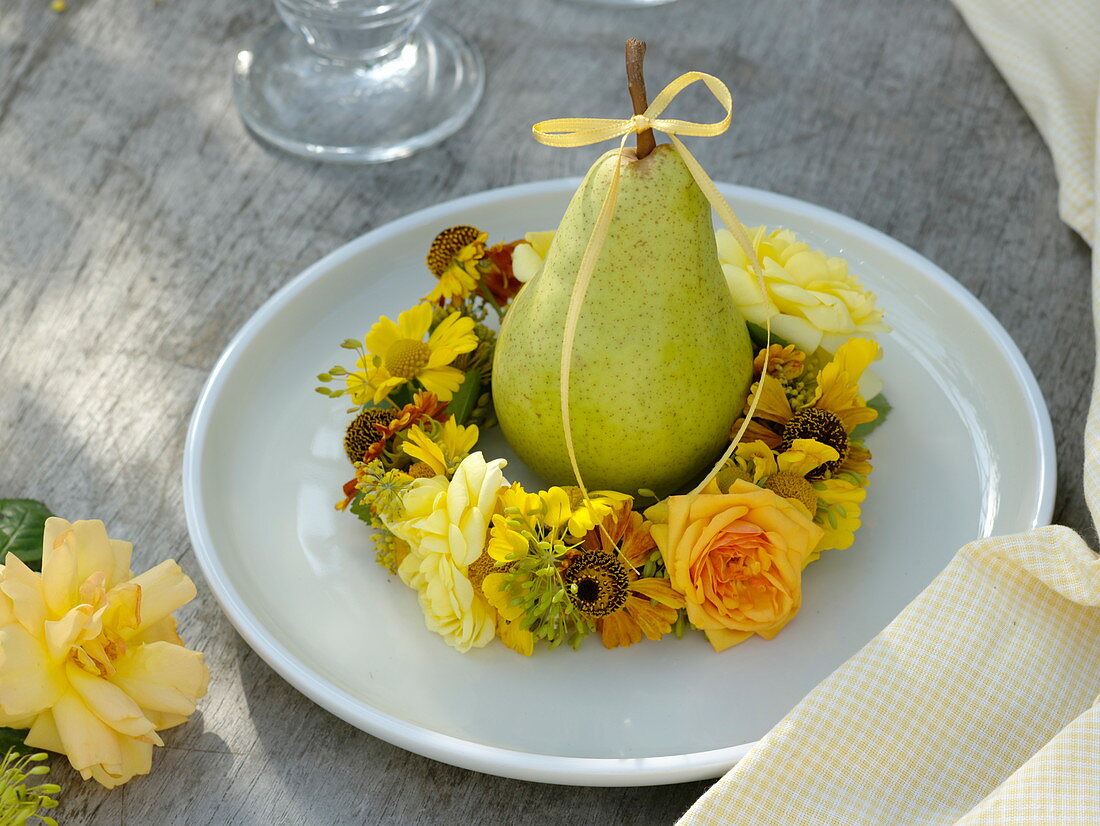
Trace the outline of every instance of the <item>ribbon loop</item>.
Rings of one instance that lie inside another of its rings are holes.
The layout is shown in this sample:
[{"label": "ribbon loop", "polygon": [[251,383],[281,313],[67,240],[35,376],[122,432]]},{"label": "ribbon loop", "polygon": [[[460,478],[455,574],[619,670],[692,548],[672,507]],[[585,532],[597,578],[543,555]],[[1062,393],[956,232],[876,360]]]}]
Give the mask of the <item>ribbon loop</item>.
[{"label": "ribbon loop", "polygon": [[[647,108],[645,113],[626,119],[592,118],[559,118],[538,122],[531,127],[534,137],[543,144],[555,147],[577,147],[601,142],[627,134],[652,129],[672,135],[711,137],[722,134],[729,128],[732,118],[732,97],[727,86],[715,76],[699,72],[687,72],[664,88]],[[711,123],[700,123],[675,119],[664,119],[659,117],[681,91],[698,82],[703,82],[726,112],[722,120]]]},{"label": "ribbon loop", "polygon": [[[768,303],[762,268],[744,226],[702,167],[677,136],[713,137],[726,132],[732,121],[732,94],[720,79],[705,73],[693,71],[682,75],[664,88],[642,114],[625,119],[583,118],[559,118],[538,122],[532,128],[534,138],[545,145],[560,148],[579,147],[621,137],[619,155],[600,211],[586,246],[573,288],[564,326],[560,379],[561,410],[565,442],[572,469],[585,500],[589,498],[577,461],[569,412],[569,384],[574,342],[582,305],[615,212],[620,174],[628,135],[649,129],[664,132],[712,207],[744,252],[757,278],[764,304]],[[724,119],[711,123],[700,123],[659,117],[681,91],[698,82],[703,82],[725,111]],[[690,494],[695,496],[710,482],[733,453],[757,408],[763,384],[760,380],[744,416],[744,420],[724,454]],[[765,317],[766,343],[762,375],[766,375],[770,355],[771,331],[770,317]]]}]

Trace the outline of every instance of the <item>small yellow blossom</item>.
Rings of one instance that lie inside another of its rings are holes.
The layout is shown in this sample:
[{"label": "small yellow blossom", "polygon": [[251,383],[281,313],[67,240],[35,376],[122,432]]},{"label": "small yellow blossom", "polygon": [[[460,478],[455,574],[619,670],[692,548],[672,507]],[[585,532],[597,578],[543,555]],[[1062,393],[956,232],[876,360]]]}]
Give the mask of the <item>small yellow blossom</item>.
[{"label": "small yellow blossom", "polygon": [[600,524],[622,504],[634,501],[631,496],[614,491],[592,491],[586,500],[579,487],[571,487],[566,489],[570,497],[572,512],[567,524],[567,533],[571,536],[580,538]]},{"label": "small yellow blossom", "polygon": [[727,229],[719,230],[716,235],[719,258],[735,303],[746,320],[762,326],[770,316],[773,333],[807,353],[813,353],[819,346],[831,351],[851,335],[888,331],[874,295],[851,275],[844,260],[814,249],[786,229],[769,231],[763,226],[748,231],[763,271],[767,300],[761,296],[759,281],[741,247]]},{"label": "small yellow blossom", "polygon": [[403,451],[411,457],[426,464],[435,476],[449,476],[457,466],[470,452],[476,444],[479,436],[479,430],[476,425],[462,426],[456,424],[452,417],[441,426],[437,426],[438,434],[434,438],[418,426],[411,428],[402,447]]},{"label": "small yellow blossom", "polygon": [[101,521],[70,522],[51,516],[44,529],[42,574],[33,572],[13,554],[8,554],[0,573],[0,725],[28,729],[26,745],[65,754],[75,770],[111,789],[150,771],[153,747],[164,745],[157,732],[185,722],[207,689],[209,674],[200,653],[187,649],[178,635],[172,613],[195,597],[195,585],[171,559],[136,577],[130,569],[131,543],[110,539]]},{"label": "small yellow blossom", "polygon": [[400,314],[396,323],[385,316],[375,323],[363,341],[368,352],[356,362],[358,370],[349,372],[345,379],[354,404],[379,403],[400,385],[413,380],[444,402],[449,401],[462,383],[463,373],[450,365],[459,355],[473,351],[479,343],[474,331],[474,320],[457,312],[449,314],[429,333],[433,312],[431,304],[422,303]]},{"label": "small yellow blossom", "polygon": [[501,492],[499,502],[500,512],[493,516],[487,552],[499,563],[511,562],[526,556],[531,543],[524,533],[541,537],[559,538],[562,526],[567,525],[572,515],[569,493],[557,486],[537,493],[526,492],[518,482]]},{"label": "small yellow blossom", "polygon": [[815,561],[823,551],[832,549],[843,550],[849,548],[854,542],[855,534],[861,525],[861,505],[866,497],[867,490],[843,478],[835,478],[816,482],[814,486],[818,493],[819,503],[814,522],[825,531],[807,562]]}]

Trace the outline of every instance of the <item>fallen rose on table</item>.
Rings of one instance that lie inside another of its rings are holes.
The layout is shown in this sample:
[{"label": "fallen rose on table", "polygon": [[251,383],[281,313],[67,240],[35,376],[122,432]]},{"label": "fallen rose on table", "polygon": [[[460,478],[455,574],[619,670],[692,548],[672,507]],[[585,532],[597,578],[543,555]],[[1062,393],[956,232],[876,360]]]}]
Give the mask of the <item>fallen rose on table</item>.
[{"label": "fallen rose on table", "polygon": [[26,746],[64,754],[84,779],[93,778],[109,789],[150,771],[153,747],[164,744],[157,732],[182,724],[194,712],[196,701],[206,693],[209,675],[200,653],[185,648],[172,613],[195,597],[195,585],[171,559],[136,577],[130,567],[132,544],[110,538],[102,521],[69,521],[51,516],[45,506],[31,500],[0,500],[0,552],[5,554],[0,571],[0,726],[18,730]]}]

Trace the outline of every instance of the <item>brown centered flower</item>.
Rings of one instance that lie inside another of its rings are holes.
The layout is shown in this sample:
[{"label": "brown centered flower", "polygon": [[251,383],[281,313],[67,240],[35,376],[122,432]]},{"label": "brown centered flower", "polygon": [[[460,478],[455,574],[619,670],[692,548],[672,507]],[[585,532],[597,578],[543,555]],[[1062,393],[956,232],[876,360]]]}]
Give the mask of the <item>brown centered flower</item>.
[{"label": "brown centered flower", "polygon": [[[377,434],[374,441],[367,446],[357,464],[357,475],[342,486],[346,498],[336,506],[338,510],[343,510],[356,493],[360,475],[369,463],[382,456],[393,436],[416,425],[420,425],[432,420],[442,423],[450,416],[444,412],[447,404],[439,401],[436,395],[426,390],[416,394],[412,403],[406,405],[399,410],[388,411],[388,424],[373,424]],[[345,447],[347,450],[347,438],[345,438]]]},{"label": "brown centered flower", "polygon": [[363,461],[368,462],[381,456],[389,439],[398,433],[409,429],[415,425],[426,424],[430,419],[443,423],[449,416],[444,412],[447,405],[439,400],[434,393],[425,391],[415,394],[413,402],[394,412],[388,425],[378,427],[379,438],[366,452]]},{"label": "brown centered flower", "polygon": [[[586,534],[581,546],[582,550],[562,576],[568,582],[572,576],[579,584],[574,601],[580,609],[594,618],[604,646],[608,648],[625,647],[641,641],[642,636],[655,641],[670,632],[684,603],[683,597],[672,588],[667,579],[658,577],[640,577],[638,571],[647,563],[656,547],[649,525],[639,513],[633,511],[628,501],[616,505],[610,514],[593,530]],[[574,564],[578,570],[571,574]]]},{"label": "brown centered flower", "polygon": [[378,439],[380,429],[386,426],[393,418],[396,412],[391,408],[368,408],[361,411],[346,428],[343,445],[348,459],[354,464],[363,460],[364,455]]},{"label": "brown centered flower", "polygon": [[[849,469],[850,435],[859,424],[872,421],[879,415],[859,395],[858,382],[865,369],[880,354],[877,343],[864,339],[851,339],[839,348],[832,360],[821,369],[817,376],[817,385],[810,402],[794,407],[781,381],[769,373],[761,377],[752,387],[745,408],[746,413],[759,387],[759,401],[742,439],[746,443],[759,440],[774,450],[787,450],[796,439],[812,439],[834,448],[840,456],[837,460],[822,465],[806,476],[810,479],[825,478],[843,469]],[[734,424],[733,433],[737,432],[744,420],[740,419]],[[864,465],[867,457],[861,457]]]},{"label": "brown centered flower", "polygon": [[479,264],[486,254],[485,245],[488,235],[475,227],[467,225],[460,225],[446,229],[439,233],[433,241],[426,257],[427,267],[439,281],[425,299],[430,302],[460,301],[476,291],[480,277]]}]

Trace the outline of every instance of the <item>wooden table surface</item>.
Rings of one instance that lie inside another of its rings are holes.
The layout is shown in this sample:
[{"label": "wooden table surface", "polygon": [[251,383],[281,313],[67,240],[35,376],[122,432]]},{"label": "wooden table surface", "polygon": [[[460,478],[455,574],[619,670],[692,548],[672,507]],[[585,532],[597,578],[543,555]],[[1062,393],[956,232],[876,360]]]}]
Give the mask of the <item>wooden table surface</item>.
[{"label": "wooden table surface", "polygon": [[[149,775],[109,793],[54,760],[54,775],[65,786],[59,816],[69,824],[424,823],[656,824],[672,822],[709,784],[623,789],[557,787],[491,778],[417,757],[363,733],[315,706],[269,669],[232,630],[198,572],[184,523],[180,471],[186,421],[208,372],[230,337],[269,296],[312,261],[375,226],[442,200],[496,186],[583,173],[595,152],[545,149],[529,138],[530,123],[550,115],[626,113],[620,54],[626,35],[648,39],[651,90],[690,68],[718,74],[735,90],[735,123],[727,138],[694,143],[711,176],[803,198],[869,223],[931,258],[975,293],[1010,331],[1039,377],[1058,434],[1059,488],[1055,521],[1092,533],[1080,488],[1081,440],[1092,366],[1087,248],[1058,218],[1052,161],[1024,112],[947,0],[692,0],[641,11],[612,10],[552,0],[440,0],[435,8],[481,48],[488,72],[484,102],[464,129],[440,147],[388,166],[351,169],[304,163],[258,146],[242,128],[231,97],[230,69],[236,50],[277,19],[270,0],[70,0],[70,12],[54,16],[44,0],[5,0],[0,11],[0,495],[38,497],[67,518],[102,518],[114,536],[134,540],[136,570],[173,555],[197,581],[200,596],[179,615],[184,637],[208,656],[211,689],[191,723],[169,733]],[[681,109],[688,117],[709,115],[700,98]]]}]

